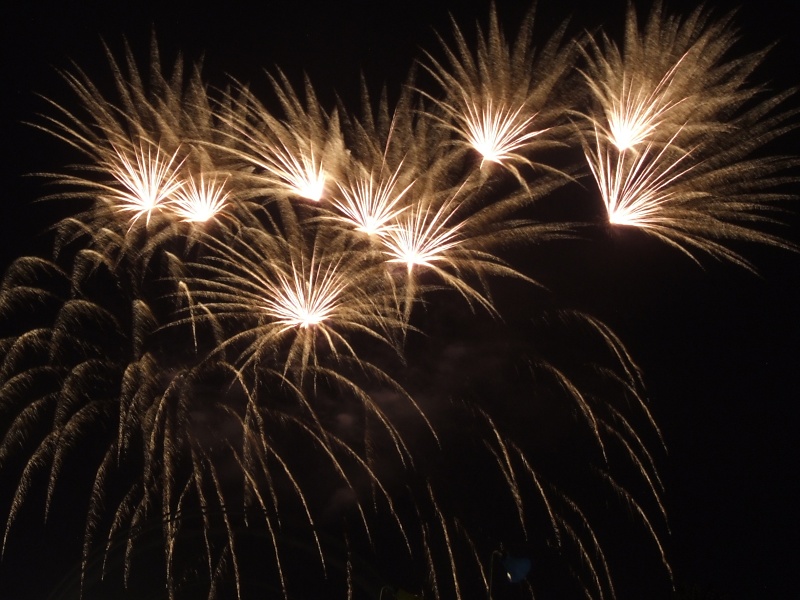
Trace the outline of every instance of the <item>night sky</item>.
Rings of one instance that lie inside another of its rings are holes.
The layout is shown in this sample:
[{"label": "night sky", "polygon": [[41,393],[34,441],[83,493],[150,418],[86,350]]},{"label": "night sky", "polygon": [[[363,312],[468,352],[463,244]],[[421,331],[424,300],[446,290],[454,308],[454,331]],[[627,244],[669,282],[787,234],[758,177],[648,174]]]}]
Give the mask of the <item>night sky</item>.
[{"label": "night sky", "polygon": [[[796,597],[800,534],[798,468],[800,321],[799,255],[784,250],[747,245],[735,246],[757,267],[759,275],[701,256],[702,267],[662,244],[635,231],[607,232],[598,227],[581,238],[534,248],[524,257],[527,273],[549,289],[552,303],[585,311],[606,322],[621,339],[643,371],[650,407],[663,435],[667,451],[656,450],[671,531],[664,541],[679,592],[671,597],[660,578],[651,597],[641,580],[633,586],[636,596],[619,589],[619,598],[785,599]],[[41,195],[42,181],[26,174],[58,170],[77,158],[63,144],[24,124],[49,110],[39,95],[68,102],[73,99],[55,70],[70,67],[70,60],[99,82],[108,72],[101,40],[119,53],[126,38],[136,56],[144,59],[154,30],[168,65],[180,50],[190,62],[202,58],[207,80],[224,85],[227,74],[267,91],[263,70],[279,66],[293,82],[307,73],[323,103],[357,101],[360,74],[376,86],[385,83],[395,94],[421,49],[437,52],[436,31],[449,36],[449,13],[470,34],[477,20],[485,24],[489,2],[430,1],[259,2],[256,8],[235,0],[217,4],[165,2],[8,2],[0,9],[2,105],[3,191],[0,242],[3,269],[15,256],[48,252],[42,232],[65,207],[33,202]],[[797,84],[800,44],[783,1],[765,0],[745,4],[734,21],[741,26],[741,52],[777,43],[755,78],[779,92]],[[0,562],[0,600],[44,599],[75,562],[73,556],[60,561],[50,542],[59,538],[59,525],[46,529],[31,527],[30,537],[18,529],[14,553]],[[541,0],[535,28],[543,33],[570,17],[573,33],[606,25],[612,34],[621,30],[625,1],[571,3]],[[553,216],[591,220],[592,192],[578,189],[576,209],[551,208]],[[497,1],[500,16],[512,34],[527,4]],[[788,214],[783,236],[800,244],[800,216]],[[799,136],[790,134],[773,151],[797,153]],[[37,560],[38,547],[49,547],[47,565]],[[692,2],[668,3],[685,12]],[[722,0],[711,4],[727,10]]]}]

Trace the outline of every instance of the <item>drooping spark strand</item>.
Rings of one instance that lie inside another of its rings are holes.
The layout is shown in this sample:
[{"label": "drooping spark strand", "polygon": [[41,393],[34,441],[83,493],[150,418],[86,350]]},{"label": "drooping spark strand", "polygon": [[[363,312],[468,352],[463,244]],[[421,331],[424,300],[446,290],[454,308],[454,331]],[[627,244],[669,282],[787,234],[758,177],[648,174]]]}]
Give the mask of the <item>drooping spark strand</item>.
[{"label": "drooping spark strand", "polygon": [[184,183],[179,176],[179,168],[183,162],[176,163],[178,151],[169,156],[162,152],[160,147],[148,144],[147,149],[142,145],[135,149],[133,160],[124,152],[115,147],[116,161],[107,166],[111,173],[124,189],[112,191],[111,198],[116,210],[133,213],[131,220],[132,224],[145,215],[148,223],[153,212],[161,209],[169,197],[183,187]]}]

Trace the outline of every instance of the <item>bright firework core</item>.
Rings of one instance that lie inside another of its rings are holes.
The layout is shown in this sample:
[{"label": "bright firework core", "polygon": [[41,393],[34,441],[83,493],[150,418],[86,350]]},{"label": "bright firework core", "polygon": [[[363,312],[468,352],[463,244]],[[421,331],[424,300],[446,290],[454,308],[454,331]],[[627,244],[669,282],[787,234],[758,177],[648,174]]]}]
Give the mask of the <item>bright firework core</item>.
[{"label": "bright firework core", "polygon": [[171,156],[164,155],[159,147],[153,148],[149,144],[146,151],[142,145],[135,149],[133,161],[123,152],[114,147],[117,161],[109,166],[112,175],[126,190],[114,192],[112,199],[118,210],[133,213],[132,223],[145,214],[148,223],[153,211],[161,208],[163,202],[176,192],[180,190],[183,184],[179,177],[179,170],[181,163],[176,164],[177,151]]},{"label": "bright firework core", "polygon": [[502,106],[494,108],[490,99],[486,108],[480,111],[474,103],[468,105],[468,113],[465,120],[468,133],[467,141],[483,156],[482,164],[486,161],[500,163],[512,157],[512,153],[520,149],[530,140],[543,132],[541,131],[525,132],[536,115],[529,116],[523,119],[520,115],[524,107],[521,106],[515,110],[507,109]]}]

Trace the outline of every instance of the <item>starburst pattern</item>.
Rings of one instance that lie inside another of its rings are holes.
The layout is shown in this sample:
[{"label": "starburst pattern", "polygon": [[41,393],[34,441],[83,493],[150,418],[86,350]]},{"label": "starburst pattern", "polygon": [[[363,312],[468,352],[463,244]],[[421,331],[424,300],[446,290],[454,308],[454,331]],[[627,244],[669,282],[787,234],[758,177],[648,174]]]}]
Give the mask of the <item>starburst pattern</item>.
[{"label": "starburst pattern", "polygon": [[737,40],[728,18],[712,22],[709,11],[700,7],[686,19],[666,15],[660,4],[654,7],[643,29],[639,27],[635,10],[629,8],[623,51],[610,39],[588,44],[586,79],[597,111],[588,114],[589,129],[584,142],[585,155],[599,187],[610,223],[637,226],[665,241],[696,261],[696,250],[752,269],[747,260],[724,244],[724,240],[744,240],[789,247],[781,238],[753,227],[754,223],[771,224],[776,203],[791,196],[771,190],[797,162],[793,157],[759,157],[757,150],[794,126],[788,121],[793,113],[779,109],[789,94],[763,98],[760,90],[747,80],[764,56],[759,52],[737,60],[725,58]]},{"label": "starburst pattern", "polygon": [[501,106],[494,108],[490,98],[486,107],[480,110],[474,104],[468,107],[464,124],[467,130],[467,142],[482,155],[482,163],[486,161],[500,163],[513,158],[516,151],[522,148],[533,138],[539,135],[544,131],[530,131],[529,127],[534,119],[535,114],[521,120],[519,119],[523,107],[518,107],[515,111]]},{"label": "starburst pattern", "polygon": [[[745,239],[790,248],[787,242],[754,226],[773,223],[764,212],[791,195],[774,190],[794,177],[797,158],[759,155],[769,142],[794,127],[782,93],[765,99],[749,81],[763,53],[728,59],[735,37],[727,17],[714,23],[704,8],[683,19],[670,16],[657,4],[643,28],[630,8],[622,48],[602,34],[580,43],[566,40],[564,24],[535,52],[533,10],[524,18],[514,43],[508,43],[494,8],[473,45],[457,26],[441,61],[427,53],[424,66],[439,91],[425,90],[412,76],[392,103],[385,93],[375,102],[363,84],[361,115],[343,105],[326,110],[308,80],[299,92],[280,70],[270,80],[279,115],[244,85],[211,93],[197,68],[186,78],[181,60],[165,75],[154,43],[149,81],[141,76],[129,49],[121,65],[108,50],[116,96],[104,95],[80,69],[63,75],[82,107],[77,112],[55,101],[38,126],[78,151],[85,163],[74,171],[46,175],[60,187],[52,197],[75,204],[74,213],[57,223],[53,259],[20,257],[8,268],[0,288],[0,467],[10,483],[2,549],[12,548],[29,503],[40,494],[49,520],[66,492],[88,507],[79,558],[78,595],[115,577],[132,587],[138,549],[150,531],[157,540],[167,595],[181,598],[185,579],[198,579],[207,598],[243,597],[252,564],[242,542],[245,532],[261,532],[257,571],[286,597],[318,593],[296,566],[298,547],[315,558],[321,580],[330,581],[330,532],[343,535],[343,589],[351,598],[360,575],[352,553],[369,552],[377,564],[427,562],[418,586],[438,597],[467,598],[469,588],[492,593],[492,565],[484,562],[505,536],[542,557],[559,554],[552,576],[562,594],[613,599],[615,559],[607,555],[596,492],[615,497],[636,522],[669,586],[672,575],[662,539],[666,514],[654,450],[664,444],[646,402],[642,375],[623,344],[605,324],[581,312],[547,309],[532,276],[515,264],[535,244],[573,237],[568,224],[537,221],[537,203],[574,181],[579,169],[564,162],[557,149],[581,145],[612,225],[638,226],[694,258],[697,250],[750,267],[725,241]],[[558,428],[567,468],[553,467],[546,458],[549,428]],[[499,277],[527,290],[510,300],[492,293]],[[77,455],[92,473],[65,487]],[[474,489],[497,489],[488,506]],[[582,53],[581,78],[569,77]],[[203,551],[198,554],[192,528],[201,534]]]},{"label": "starburst pattern", "polygon": [[207,222],[224,209],[231,193],[225,190],[224,183],[218,183],[216,179],[207,180],[201,174],[199,183],[190,177],[180,188],[172,192],[169,204],[169,210],[183,220],[191,222]]},{"label": "starburst pattern", "polygon": [[236,96],[228,98],[238,107],[226,117],[230,138],[222,149],[256,169],[246,181],[250,194],[261,196],[293,197],[315,201],[320,201],[338,177],[339,165],[344,155],[344,148],[337,113],[327,114],[321,107],[309,82],[305,86],[305,104],[300,98],[283,74],[279,72],[279,78],[270,79],[284,113],[284,119],[276,118],[253,93],[244,87],[240,88]]},{"label": "starburst pattern", "polygon": [[564,27],[559,28],[537,53],[532,43],[535,11],[531,9],[522,22],[516,40],[510,46],[503,33],[495,10],[490,12],[488,29],[477,31],[477,41],[473,48],[459,28],[454,26],[455,47],[451,48],[442,40],[447,62],[442,63],[429,54],[429,71],[445,92],[444,99],[436,98],[436,106],[445,113],[442,122],[457,135],[463,144],[479,153],[483,163],[487,161],[504,165],[521,183],[527,180],[519,170],[521,166],[535,167],[540,170],[553,167],[531,158],[532,154],[556,145],[565,138],[563,116],[566,110],[558,105],[565,101],[560,88],[576,56],[577,44],[564,40]]},{"label": "starburst pattern", "polygon": [[344,223],[352,225],[356,230],[371,235],[383,235],[408,206],[401,203],[404,196],[413,185],[413,181],[404,188],[399,190],[398,180],[402,172],[402,165],[385,180],[379,179],[379,175],[363,174],[349,185],[338,184],[340,195],[332,200],[333,207],[342,214],[340,218]]},{"label": "starburst pattern", "polygon": [[110,191],[110,201],[116,210],[125,213],[132,213],[131,222],[134,223],[143,216],[148,224],[153,211],[160,211],[172,195],[179,192],[184,185],[179,176],[180,163],[176,164],[177,153],[169,157],[163,156],[159,147],[144,149],[140,146],[132,159],[117,150],[118,163],[106,166],[123,189]]}]

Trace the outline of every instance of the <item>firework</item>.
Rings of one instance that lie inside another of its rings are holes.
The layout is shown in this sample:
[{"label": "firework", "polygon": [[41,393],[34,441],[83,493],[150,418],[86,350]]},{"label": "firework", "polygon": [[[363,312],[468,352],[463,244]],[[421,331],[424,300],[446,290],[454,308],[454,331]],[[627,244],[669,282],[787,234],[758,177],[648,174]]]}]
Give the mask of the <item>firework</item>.
[{"label": "firework", "polygon": [[[97,261],[115,263],[130,257],[128,268],[137,262],[138,281],[163,243],[174,247],[176,238],[187,238],[192,243],[197,223],[206,222],[234,199],[227,182],[233,165],[229,155],[218,150],[228,138],[225,122],[231,109],[225,98],[215,104],[209,97],[198,65],[186,76],[182,59],[177,60],[168,76],[162,64],[155,40],[151,44],[150,79],[143,78],[130,50],[126,46],[124,63],[118,62],[106,46],[106,54],[113,77],[114,94],[99,89],[84,72],[77,68],[61,75],[80,103],[81,111],[75,111],[48,99],[57,116],[43,115],[41,121],[32,125],[62,140],[80,152],[85,162],[77,164],[71,173],[42,174],[58,186],[58,191],[46,197],[74,205],[73,215],[56,224],[56,252],[85,246],[93,252]],[[176,227],[182,221],[188,222],[188,226]]]},{"label": "firework", "polygon": [[588,43],[585,77],[594,104],[584,142],[585,155],[604,202],[610,223],[634,226],[660,238],[695,260],[697,251],[750,268],[748,261],[724,243],[739,240],[789,247],[786,241],[755,226],[772,224],[776,204],[792,197],[777,190],[781,184],[793,178],[787,172],[797,164],[795,157],[760,157],[759,149],[793,127],[789,120],[793,113],[779,110],[789,93],[767,97],[747,80],[764,57],[763,51],[738,59],[726,58],[736,42],[736,33],[730,24],[730,16],[714,22],[708,10],[701,7],[686,18],[666,15],[660,4],[653,9],[644,27],[640,28],[634,8],[628,11],[623,49],[607,38]]},{"label": "firework", "polygon": [[478,29],[474,50],[458,27],[454,25],[455,47],[451,48],[441,39],[447,61],[443,63],[428,55],[430,66],[425,66],[446,94],[442,99],[435,98],[437,107],[443,112],[442,123],[457,135],[460,145],[481,155],[481,167],[487,162],[502,164],[524,185],[528,179],[519,168],[526,166],[540,171],[551,168],[530,157],[565,141],[563,96],[561,86],[574,63],[577,47],[574,42],[564,40],[565,26],[559,27],[539,51],[535,53],[533,40],[534,10],[530,10],[522,22],[516,40],[510,46],[503,33],[494,7],[490,12],[487,31]]},{"label": "firework", "polygon": [[220,211],[224,209],[231,193],[226,191],[224,182],[219,184],[215,178],[207,182],[202,175],[198,184],[193,178],[188,179],[183,186],[172,193],[169,205],[169,210],[182,219],[189,222],[206,222],[215,217]]},{"label": "firework", "polygon": [[[523,287],[536,282],[511,259],[535,243],[572,236],[568,224],[535,221],[535,203],[574,181],[575,168],[561,165],[559,147],[580,143],[613,225],[639,226],[694,257],[696,250],[749,265],[723,241],[749,239],[786,247],[790,244],[750,226],[787,195],[770,190],[789,180],[795,158],[758,156],[759,149],[792,127],[782,94],[765,100],[747,81],[764,54],[728,60],[734,37],[727,18],[714,23],[701,8],[684,20],[667,16],[658,5],[642,29],[630,9],[623,50],[607,37],[590,38],[583,47],[582,81],[570,81],[580,44],[565,39],[565,24],[534,52],[534,13],[528,12],[512,45],[507,42],[494,8],[473,46],[457,26],[441,61],[427,53],[424,67],[438,89],[430,92],[411,76],[393,103],[384,92],[376,104],[363,84],[361,114],[324,107],[309,81],[296,89],[279,69],[270,80],[277,111],[242,84],[210,95],[197,66],[187,78],[180,60],[167,77],[154,44],[150,80],[143,79],[129,50],[122,65],[109,54],[116,95],[104,94],[80,69],[63,75],[83,109],[50,102],[56,114],[37,126],[77,149],[84,163],[68,174],[47,174],[60,188],[51,196],[75,203],[75,213],[56,224],[54,259],[17,258],[0,287],[0,465],[10,484],[3,548],[11,549],[27,504],[41,494],[46,520],[55,512],[77,455],[91,474],[67,490],[87,508],[82,534],[78,593],[114,572],[119,555],[122,584],[130,587],[139,547],[155,531],[169,597],[181,597],[185,578],[200,579],[206,597],[243,597],[251,562],[242,533],[259,531],[263,538],[254,572],[268,572],[283,596],[306,592],[307,576],[292,562],[298,545],[310,550],[324,580],[332,563],[324,533],[344,531],[346,593],[354,594],[355,552],[363,552],[380,564],[427,561],[428,572],[414,584],[437,598],[468,596],[468,589],[492,591],[491,562],[499,546],[517,544],[550,561],[558,593],[613,599],[615,560],[604,551],[606,507],[597,507],[593,494],[612,494],[632,514],[670,583],[661,530],[666,519],[652,442],[664,445],[644,397],[642,377],[621,341],[604,324],[580,312],[544,312],[538,286],[513,299],[512,310],[491,292],[498,277]],[[497,489],[486,505],[474,489]],[[289,522],[304,533],[289,536]]]},{"label": "firework", "polygon": [[290,197],[315,201],[321,200],[337,179],[340,164],[345,153],[337,114],[324,112],[309,81],[305,82],[305,104],[283,74],[279,72],[279,76],[270,80],[284,114],[282,119],[275,117],[257,97],[244,86],[240,86],[235,96],[228,96],[236,109],[225,117],[229,137],[222,149],[248,166],[252,171],[246,178],[244,169],[239,172],[252,197]]}]

